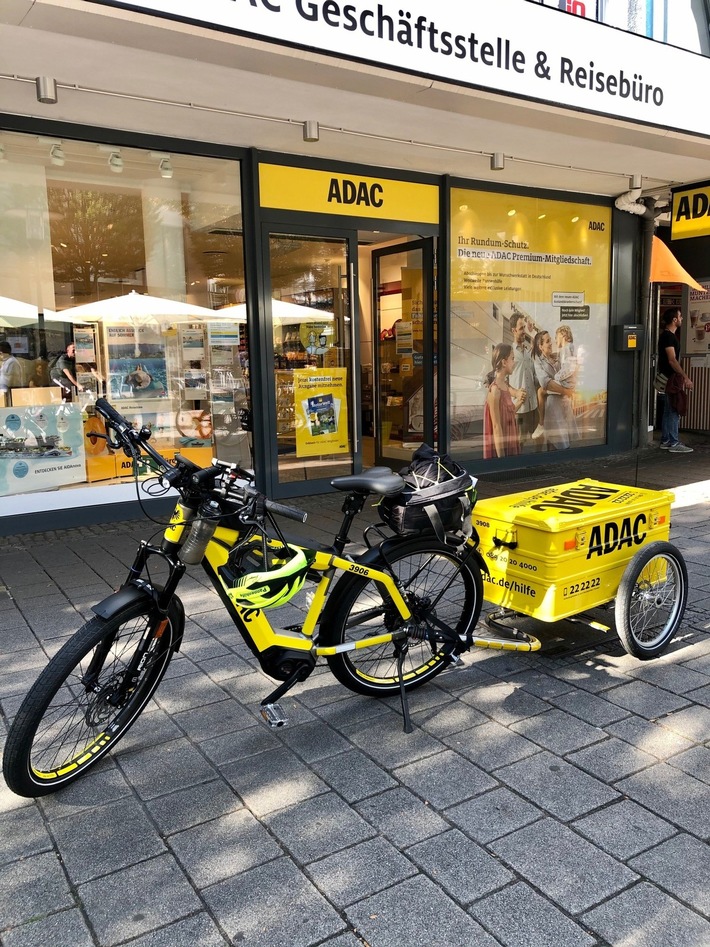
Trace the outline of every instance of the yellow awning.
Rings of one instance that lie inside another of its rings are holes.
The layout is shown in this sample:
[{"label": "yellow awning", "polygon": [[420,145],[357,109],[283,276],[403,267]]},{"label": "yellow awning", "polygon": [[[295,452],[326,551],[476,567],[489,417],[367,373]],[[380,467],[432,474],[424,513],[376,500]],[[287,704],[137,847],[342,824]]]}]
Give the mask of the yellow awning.
[{"label": "yellow awning", "polygon": [[701,285],[682,267],[666,244],[659,238],[654,235],[653,240],[651,260],[651,270],[650,283],[683,283],[701,292],[707,292],[706,288]]}]

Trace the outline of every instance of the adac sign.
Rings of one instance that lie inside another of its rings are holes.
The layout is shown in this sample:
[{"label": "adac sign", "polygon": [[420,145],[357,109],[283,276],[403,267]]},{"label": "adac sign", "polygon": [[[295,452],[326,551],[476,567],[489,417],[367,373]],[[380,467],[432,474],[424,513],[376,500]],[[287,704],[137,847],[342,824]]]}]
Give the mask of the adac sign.
[{"label": "adac sign", "polygon": [[671,239],[680,239],[710,235],[710,181],[680,190],[673,191],[671,235]]},{"label": "adac sign", "polygon": [[259,168],[260,202],[262,207],[321,214],[418,222],[437,224],[439,217],[439,190],[437,186],[386,178],[378,178],[345,173],[267,164],[261,164]]}]

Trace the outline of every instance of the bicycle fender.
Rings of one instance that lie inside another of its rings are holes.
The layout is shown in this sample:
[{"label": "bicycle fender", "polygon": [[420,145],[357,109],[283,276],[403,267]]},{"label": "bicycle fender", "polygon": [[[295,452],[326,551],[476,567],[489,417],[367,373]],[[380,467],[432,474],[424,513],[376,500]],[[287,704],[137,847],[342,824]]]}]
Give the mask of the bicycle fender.
[{"label": "bicycle fender", "polygon": [[106,620],[111,619],[133,605],[142,602],[152,603],[152,599],[147,591],[136,586],[126,585],[92,607],[92,611],[98,616]]}]

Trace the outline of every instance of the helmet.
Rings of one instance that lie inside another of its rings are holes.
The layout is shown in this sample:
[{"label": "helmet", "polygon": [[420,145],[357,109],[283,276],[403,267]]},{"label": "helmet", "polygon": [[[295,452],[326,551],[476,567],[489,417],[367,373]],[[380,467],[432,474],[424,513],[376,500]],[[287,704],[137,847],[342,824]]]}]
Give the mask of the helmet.
[{"label": "helmet", "polygon": [[277,567],[264,571],[247,571],[242,568],[242,572],[227,591],[230,600],[238,607],[260,609],[276,607],[286,603],[301,590],[304,584],[309,566],[315,557],[313,553],[306,554],[305,550],[288,548],[287,552],[291,554],[287,559],[279,558],[273,560]]}]

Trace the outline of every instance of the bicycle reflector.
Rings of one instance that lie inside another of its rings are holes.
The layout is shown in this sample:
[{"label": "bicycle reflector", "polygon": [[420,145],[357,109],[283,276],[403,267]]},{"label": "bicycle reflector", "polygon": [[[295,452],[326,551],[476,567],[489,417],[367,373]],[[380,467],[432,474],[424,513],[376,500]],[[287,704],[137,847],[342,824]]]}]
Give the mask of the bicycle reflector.
[{"label": "bicycle reflector", "polygon": [[303,549],[288,549],[292,554],[287,560],[277,559],[278,567],[265,571],[245,571],[234,580],[231,587],[226,590],[231,601],[236,605],[243,608],[263,609],[276,607],[286,603],[301,590],[304,584],[309,566],[315,557],[313,553],[307,556]]}]

